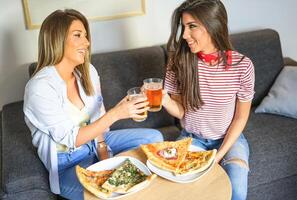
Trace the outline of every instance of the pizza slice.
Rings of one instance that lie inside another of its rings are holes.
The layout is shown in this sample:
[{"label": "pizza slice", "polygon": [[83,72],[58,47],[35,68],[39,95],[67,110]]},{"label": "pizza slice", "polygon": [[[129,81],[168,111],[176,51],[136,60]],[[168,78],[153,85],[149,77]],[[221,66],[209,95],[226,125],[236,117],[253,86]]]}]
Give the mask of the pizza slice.
[{"label": "pizza slice", "polygon": [[133,188],[140,187],[140,185],[145,184],[149,181],[154,177],[156,177],[152,175],[148,176],[145,174],[136,166],[128,159],[126,160],[125,160],[123,164],[117,168],[107,180],[103,183],[102,187],[107,190],[112,192],[121,193],[126,193],[130,192]]},{"label": "pizza slice", "polygon": [[150,162],[156,166],[160,168],[168,171],[175,172],[179,167],[185,158],[189,147],[191,145],[192,139],[191,137],[172,142],[166,141],[167,142],[162,142],[143,145],[141,145],[141,147]]},{"label": "pizza slice", "polygon": [[96,196],[98,197],[102,197],[106,198],[110,196],[112,193],[112,192],[100,186],[110,177],[114,170],[95,171],[91,171],[83,168],[78,165],[76,167],[76,174],[80,182],[85,188]]},{"label": "pizza slice", "polygon": [[214,149],[212,150],[206,151],[202,151],[194,152],[188,151],[188,152],[184,160],[179,167],[179,169],[174,173],[177,175],[182,175],[194,173],[201,172],[207,169],[213,162],[215,158],[216,152],[218,150]]}]

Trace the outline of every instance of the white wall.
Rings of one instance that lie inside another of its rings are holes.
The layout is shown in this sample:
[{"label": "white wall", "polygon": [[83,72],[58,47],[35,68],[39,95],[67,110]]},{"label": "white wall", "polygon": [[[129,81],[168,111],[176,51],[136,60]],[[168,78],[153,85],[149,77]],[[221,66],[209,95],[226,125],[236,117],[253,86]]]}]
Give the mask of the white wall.
[{"label": "white wall", "polygon": [[271,28],[277,30],[280,36],[283,54],[284,56],[293,58],[293,59],[297,60],[297,11],[296,13],[297,5],[297,0],[282,0],[284,1],[275,0],[222,0],[226,7],[229,17],[229,27],[231,32],[239,32],[249,30],[259,29],[266,28]]},{"label": "white wall", "polygon": [[[0,111],[4,104],[20,100],[22,99],[23,95],[24,86],[28,79],[27,70],[28,64],[37,60],[37,44],[38,30],[25,30],[23,9],[21,0],[0,0],[0,82]],[[139,47],[150,46],[165,43],[168,39],[170,28],[170,17],[175,7],[180,4],[183,0],[146,0],[146,15],[109,21],[90,22],[92,38],[92,49],[93,53],[135,48]],[[284,55],[289,56],[297,60],[297,28],[296,24],[297,18],[297,13],[295,10],[297,7],[297,1],[293,0],[286,0],[282,1],[274,0],[222,0],[225,4],[229,15],[230,29],[231,33],[264,28],[272,28],[277,30],[280,35]]]}]

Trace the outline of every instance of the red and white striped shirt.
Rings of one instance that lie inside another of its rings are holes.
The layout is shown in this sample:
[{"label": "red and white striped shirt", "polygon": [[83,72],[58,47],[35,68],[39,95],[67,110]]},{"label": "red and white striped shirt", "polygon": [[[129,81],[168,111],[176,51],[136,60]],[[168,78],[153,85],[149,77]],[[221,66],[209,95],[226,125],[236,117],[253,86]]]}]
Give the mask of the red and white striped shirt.
[{"label": "red and white striped shirt", "polygon": [[[222,62],[217,66],[209,66],[199,60],[198,63],[198,72],[200,88],[200,92],[204,105],[198,110],[194,111],[190,109],[185,113],[184,117],[181,121],[181,124],[186,131],[197,135],[200,137],[208,139],[216,139],[223,138],[233,118],[235,110],[236,100],[237,99],[242,102],[252,101],[254,94],[254,68],[253,64],[249,58],[245,57],[239,64],[230,67],[226,70]],[[167,69],[165,80],[165,87],[169,94],[180,94],[179,88],[177,87],[175,75],[173,71]],[[232,63],[236,63],[239,62],[243,55],[235,51],[232,51]]]}]

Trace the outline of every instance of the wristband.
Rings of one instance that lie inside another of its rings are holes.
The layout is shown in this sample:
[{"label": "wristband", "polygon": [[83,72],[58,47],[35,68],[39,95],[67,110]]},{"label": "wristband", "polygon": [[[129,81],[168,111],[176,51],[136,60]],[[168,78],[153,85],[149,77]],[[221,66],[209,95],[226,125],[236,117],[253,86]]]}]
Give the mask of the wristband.
[{"label": "wristband", "polygon": [[104,140],[103,141],[97,142],[97,146],[100,148],[106,148],[107,146]]}]

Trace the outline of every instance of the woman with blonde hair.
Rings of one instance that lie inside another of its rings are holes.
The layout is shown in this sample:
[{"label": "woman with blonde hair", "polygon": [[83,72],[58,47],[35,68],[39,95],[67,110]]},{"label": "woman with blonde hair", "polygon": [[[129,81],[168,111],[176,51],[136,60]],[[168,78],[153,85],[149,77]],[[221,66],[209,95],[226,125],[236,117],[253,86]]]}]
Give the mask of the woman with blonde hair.
[{"label": "woman with blonde hair", "polygon": [[39,157],[49,172],[49,178],[51,191],[68,199],[83,199],[83,189],[75,174],[75,165],[86,167],[100,160],[108,158],[110,152],[114,154],[131,149],[143,144],[162,141],[162,134],[158,131],[151,129],[129,129],[109,131],[109,127],[117,120],[131,118],[139,118],[141,113],[147,110],[147,102],[145,97],[127,101],[126,97],[110,110],[105,112],[98,73],[90,63],[90,45],[91,41],[88,20],[76,10],[68,9],[66,10],[56,10],[46,18],[42,24],[39,35],[38,64],[33,76],[26,85],[24,99],[24,105],[25,121],[31,132],[33,144],[37,149]]},{"label": "woman with blonde hair", "polygon": [[247,194],[248,176],[249,166],[248,168],[249,149],[247,141],[242,133],[247,122],[254,93],[254,69],[253,64],[249,58],[234,50],[230,42],[228,31],[228,22],[227,13],[223,4],[220,0],[186,0],[173,12],[171,34],[168,43],[167,49],[169,58],[165,80],[165,88],[171,96],[165,94],[164,97],[163,105],[170,114],[180,119],[183,129],[179,138],[188,137],[192,137],[193,144],[206,150],[217,149],[216,162],[220,163],[229,176],[232,186],[232,200],[239,200],[246,199]]}]

